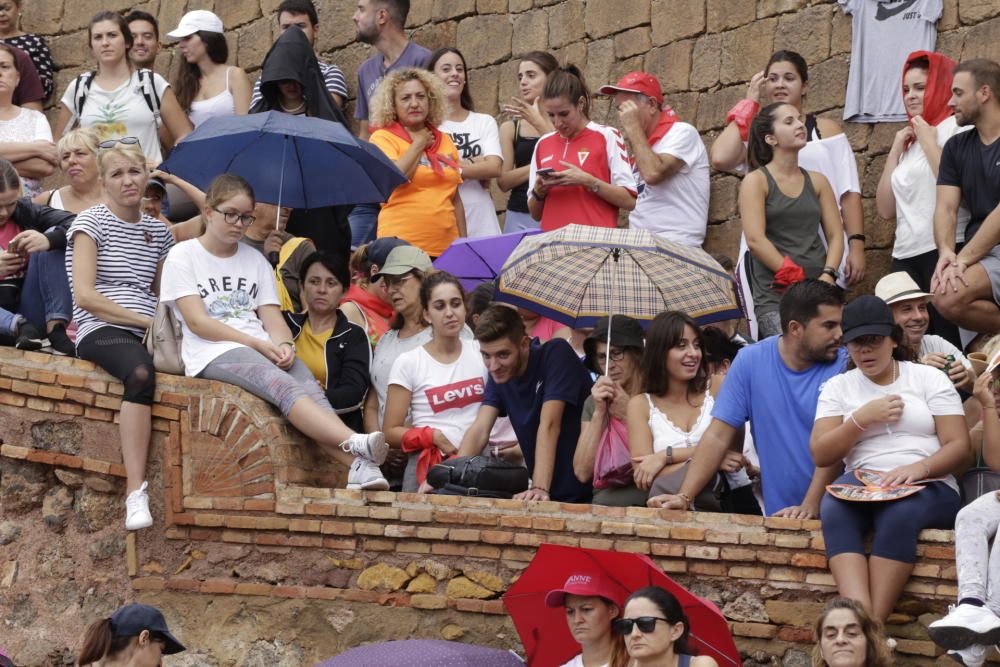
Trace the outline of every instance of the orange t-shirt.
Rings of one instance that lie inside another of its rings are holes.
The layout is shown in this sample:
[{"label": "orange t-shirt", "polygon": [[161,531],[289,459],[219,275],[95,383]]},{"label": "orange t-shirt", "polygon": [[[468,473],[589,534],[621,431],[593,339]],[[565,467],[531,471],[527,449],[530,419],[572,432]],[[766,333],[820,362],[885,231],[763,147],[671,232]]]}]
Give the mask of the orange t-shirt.
[{"label": "orange t-shirt", "polygon": [[[459,170],[443,165],[442,175],[433,172],[425,155],[421,157],[410,181],[396,188],[382,208],[378,218],[377,237],[397,236],[418,247],[432,257],[439,257],[458,235],[453,199],[462,180]],[[387,130],[376,130],[369,140],[381,149],[391,160],[396,161],[404,154],[411,144]],[[443,133],[439,153],[458,162],[458,152],[449,136]]]}]

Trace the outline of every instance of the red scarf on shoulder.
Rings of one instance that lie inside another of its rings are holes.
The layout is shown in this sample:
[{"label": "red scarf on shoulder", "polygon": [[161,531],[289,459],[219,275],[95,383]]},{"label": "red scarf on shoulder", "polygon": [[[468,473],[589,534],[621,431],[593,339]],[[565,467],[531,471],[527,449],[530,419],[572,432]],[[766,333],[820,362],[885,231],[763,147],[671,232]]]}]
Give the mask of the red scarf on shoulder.
[{"label": "red scarf on shoulder", "polygon": [[[443,137],[443,133],[435,127],[430,124],[424,126],[430,131],[434,138],[433,143],[424,152],[432,170],[435,174],[443,175],[445,166],[458,170],[458,162],[449,156],[439,153]],[[410,134],[402,124],[397,121],[382,129],[383,129],[404,140],[412,144],[413,140]]]},{"label": "red scarf on shoulder", "polygon": [[653,132],[649,135],[648,140],[649,146],[652,147],[668,133],[674,124],[680,120],[679,116],[676,113],[668,104],[662,110],[659,118]]},{"label": "red scarf on shoulder", "polygon": [[921,116],[929,125],[936,126],[952,114],[952,110],[948,108],[948,102],[952,94],[951,89],[953,77],[953,70],[956,65],[955,61],[940,53],[925,51],[916,51],[909,54],[904,65],[903,78],[912,66],[913,61],[922,58],[927,59],[928,63],[926,86],[924,96],[924,111]]}]

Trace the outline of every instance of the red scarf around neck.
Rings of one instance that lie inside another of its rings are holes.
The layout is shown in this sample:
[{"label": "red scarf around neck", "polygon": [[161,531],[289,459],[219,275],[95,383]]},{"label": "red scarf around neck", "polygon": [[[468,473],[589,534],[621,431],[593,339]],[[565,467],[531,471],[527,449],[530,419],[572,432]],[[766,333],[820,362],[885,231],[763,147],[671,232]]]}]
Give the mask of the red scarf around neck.
[{"label": "red scarf around neck", "polygon": [[681,120],[674,110],[668,105],[663,108],[653,132],[649,135],[648,140],[649,146],[653,146],[667,134],[675,123]]},{"label": "red scarf around neck", "polygon": [[[424,125],[431,133],[434,138],[433,142],[424,152],[432,170],[435,174],[443,175],[444,171],[444,165],[457,170],[459,165],[457,161],[446,155],[439,153],[443,135],[440,130],[429,124]],[[382,129],[383,129],[412,144],[413,140],[406,128],[397,121]]]}]

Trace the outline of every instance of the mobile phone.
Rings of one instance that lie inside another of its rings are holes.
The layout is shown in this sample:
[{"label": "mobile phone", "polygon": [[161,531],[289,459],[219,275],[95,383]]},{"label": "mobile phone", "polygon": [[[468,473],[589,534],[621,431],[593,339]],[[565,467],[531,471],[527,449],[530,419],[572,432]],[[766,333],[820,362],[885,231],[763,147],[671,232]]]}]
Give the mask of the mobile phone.
[{"label": "mobile phone", "polygon": [[542,168],[536,170],[536,175],[544,177],[551,174],[555,173],[555,169],[550,167]]}]

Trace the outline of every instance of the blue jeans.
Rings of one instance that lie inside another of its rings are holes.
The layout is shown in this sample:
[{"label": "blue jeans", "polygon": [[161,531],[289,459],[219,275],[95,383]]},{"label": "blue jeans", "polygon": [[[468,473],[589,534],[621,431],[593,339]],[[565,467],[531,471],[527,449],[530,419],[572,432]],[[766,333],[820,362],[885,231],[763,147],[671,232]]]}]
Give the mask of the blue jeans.
[{"label": "blue jeans", "polygon": [[13,336],[21,322],[26,320],[45,332],[47,321],[60,320],[69,323],[72,315],[72,295],[65,268],[64,251],[58,250],[31,255],[20,296],[19,306],[15,314],[0,307],[0,334]]},{"label": "blue jeans", "polygon": [[351,230],[351,249],[353,250],[360,246],[375,240],[378,216],[381,208],[379,204],[357,204],[349,215],[348,220]]}]

